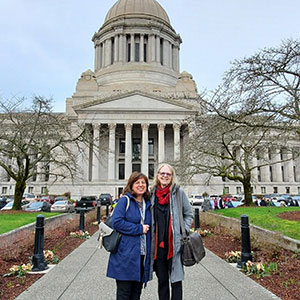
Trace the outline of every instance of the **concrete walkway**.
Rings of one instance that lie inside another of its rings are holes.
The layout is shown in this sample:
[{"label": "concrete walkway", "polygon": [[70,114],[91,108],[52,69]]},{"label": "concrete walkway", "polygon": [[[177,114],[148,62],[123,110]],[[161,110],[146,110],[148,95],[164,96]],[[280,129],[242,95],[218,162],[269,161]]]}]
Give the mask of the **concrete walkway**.
[{"label": "concrete walkway", "polygon": [[[74,251],[18,297],[15,300],[53,300],[57,299],[66,300],[90,300],[94,299],[105,300],[115,300],[115,280],[106,277],[106,269],[109,254],[103,249],[96,249],[97,241],[97,233]],[[207,254],[200,264],[185,269],[184,292],[184,300],[232,300],[236,299],[247,300],[258,300],[281,299],[256,283],[231,265],[227,263],[208,250]],[[154,280],[148,283],[147,287],[143,290],[141,299],[149,300],[158,299],[157,292],[157,282],[154,274]]]}]

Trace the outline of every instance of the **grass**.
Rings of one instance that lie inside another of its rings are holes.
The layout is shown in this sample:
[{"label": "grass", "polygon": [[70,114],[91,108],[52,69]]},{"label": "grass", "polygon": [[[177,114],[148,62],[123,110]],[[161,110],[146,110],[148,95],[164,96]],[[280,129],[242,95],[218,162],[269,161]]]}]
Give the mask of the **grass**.
[{"label": "grass", "polygon": [[295,239],[300,240],[300,221],[291,221],[284,219],[278,217],[278,214],[285,212],[294,211],[300,211],[300,207],[242,207],[233,208],[214,211],[212,212],[223,215],[229,217],[241,219],[240,218],[242,214],[248,215],[250,223],[269,230],[282,233],[284,235]]},{"label": "grass", "polygon": [[60,214],[60,213],[35,212],[29,213],[30,212],[21,212],[11,213],[0,213],[0,234],[8,232],[12,230],[28,224],[32,223],[36,221],[36,216],[42,214],[46,218],[47,218]]}]

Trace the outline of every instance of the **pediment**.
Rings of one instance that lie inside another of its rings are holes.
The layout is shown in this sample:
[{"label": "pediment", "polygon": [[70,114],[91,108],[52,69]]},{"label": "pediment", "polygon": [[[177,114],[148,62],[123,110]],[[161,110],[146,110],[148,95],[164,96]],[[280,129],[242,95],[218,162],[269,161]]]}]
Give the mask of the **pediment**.
[{"label": "pediment", "polygon": [[185,112],[189,111],[194,110],[193,106],[182,102],[179,100],[168,99],[157,97],[150,95],[139,93],[132,93],[125,95],[121,95],[108,98],[91,101],[80,105],[74,106],[73,108],[76,112],[99,111],[127,111],[162,112],[169,112],[167,111],[176,112]]}]

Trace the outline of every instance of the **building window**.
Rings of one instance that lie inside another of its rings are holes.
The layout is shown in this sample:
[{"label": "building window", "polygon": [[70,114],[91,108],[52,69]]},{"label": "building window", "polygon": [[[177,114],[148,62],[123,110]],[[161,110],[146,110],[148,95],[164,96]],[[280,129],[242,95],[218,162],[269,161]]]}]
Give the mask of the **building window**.
[{"label": "building window", "polygon": [[120,141],[119,150],[120,155],[121,154],[125,154],[125,139],[121,139],[118,141]]},{"label": "building window", "polygon": [[139,139],[133,139],[133,158],[134,160],[138,160],[140,159],[141,149],[141,140]]},{"label": "building window", "polygon": [[269,166],[270,180],[272,183],[273,181],[273,175],[272,170],[272,166]]},{"label": "building window", "polygon": [[121,195],[123,191],[123,187],[118,187],[118,195],[116,196],[120,196]]},{"label": "building window", "polygon": [[264,194],[266,193],[266,187],[261,187],[261,193]]},{"label": "building window", "polygon": [[285,181],[285,177],[284,168],[285,167],[281,166],[282,179],[283,183]]},{"label": "building window", "polygon": [[141,164],[132,164],[132,169],[133,173],[134,171],[141,172]]},{"label": "building window", "polygon": [[50,166],[48,163],[45,167],[45,181],[48,182],[49,181],[50,173]]},{"label": "building window", "polygon": [[278,193],[278,187],[273,187],[273,193]]},{"label": "building window", "polygon": [[153,179],[154,177],[154,164],[149,164],[148,167],[148,173],[149,179]]},{"label": "building window", "polygon": [[127,36],[127,62],[130,62],[131,54],[131,49],[130,36]]},{"label": "building window", "polygon": [[285,187],[286,193],[286,194],[290,194],[290,187]]},{"label": "building window", "polygon": [[225,194],[229,194],[229,187],[225,186],[224,185],[223,192]]},{"label": "building window", "polygon": [[294,181],[296,182],[297,181],[296,172],[296,166],[293,166],[293,173]]},{"label": "building window", "polygon": [[160,62],[162,66],[163,64],[164,59],[163,54],[163,39],[160,39]]},{"label": "building window", "polygon": [[7,189],[8,191],[7,187],[2,187],[2,194],[5,195],[7,194]]},{"label": "building window", "polygon": [[119,179],[121,180],[125,179],[125,165],[124,163],[120,163],[119,166]]},{"label": "building window", "polygon": [[112,65],[115,59],[114,54],[115,43],[115,40],[113,37],[111,43],[112,43],[111,50],[111,63]]},{"label": "building window", "polygon": [[47,191],[47,187],[46,186],[42,186],[44,187],[41,187],[41,194],[44,195],[45,195]]},{"label": "building window", "polygon": [[144,44],[144,50],[143,48],[144,54],[144,62],[147,62],[147,44]]},{"label": "building window", "polygon": [[139,43],[135,43],[135,62],[139,62],[140,57],[139,56],[139,48],[140,44]]},{"label": "building window", "polygon": [[28,188],[28,193],[32,194],[34,189],[34,187],[30,186]]},{"label": "building window", "polygon": [[258,182],[261,182],[261,168],[259,167],[257,167],[257,178]]},{"label": "building window", "polygon": [[236,187],[236,192],[237,194],[241,194],[242,192],[242,188],[240,187]]},{"label": "building window", "polygon": [[149,155],[153,156],[154,154],[154,139],[149,139],[148,142],[148,155]]}]

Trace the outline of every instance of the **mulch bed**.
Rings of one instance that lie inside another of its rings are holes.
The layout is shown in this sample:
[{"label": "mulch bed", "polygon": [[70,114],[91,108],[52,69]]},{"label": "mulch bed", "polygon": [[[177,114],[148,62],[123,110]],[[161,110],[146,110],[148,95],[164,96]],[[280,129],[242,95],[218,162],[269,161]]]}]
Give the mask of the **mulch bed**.
[{"label": "mulch bed", "polygon": [[[278,266],[278,271],[271,274],[270,276],[259,279],[252,275],[251,278],[284,300],[300,300],[300,253],[295,253],[291,251],[266,245],[252,245],[252,250],[254,253],[254,260],[267,263],[276,262]],[[28,263],[30,258],[33,254],[34,245],[22,248],[20,244],[21,250],[18,254],[10,249],[0,252],[0,299],[10,300],[14,299],[43,275],[27,275],[23,283],[18,277],[2,277],[13,264],[18,264]],[[225,259],[225,252],[241,250],[241,242],[239,238],[231,235],[228,229],[219,226],[214,228],[201,223],[201,229],[206,229],[211,231],[212,235],[203,238],[204,244],[207,248],[223,259]],[[68,228],[63,230],[55,230],[45,235],[44,249],[54,250],[57,256],[62,259],[79,246],[79,245],[85,241],[77,238],[71,238],[68,234],[72,231],[78,230],[78,224],[73,227],[69,224]],[[85,229],[92,234],[96,232],[99,227],[88,223]],[[286,215],[288,219],[298,218],[298,212]]]}]

